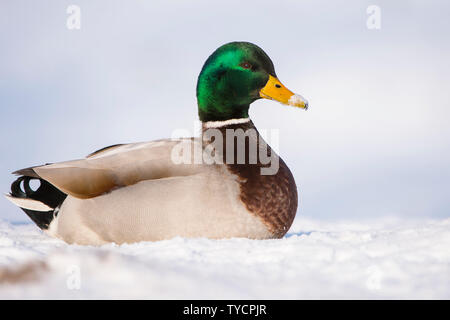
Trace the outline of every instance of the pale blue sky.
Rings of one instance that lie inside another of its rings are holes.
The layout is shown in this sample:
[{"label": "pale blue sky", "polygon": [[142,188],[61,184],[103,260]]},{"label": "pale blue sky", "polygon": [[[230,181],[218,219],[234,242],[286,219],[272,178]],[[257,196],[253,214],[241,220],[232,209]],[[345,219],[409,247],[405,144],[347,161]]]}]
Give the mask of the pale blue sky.
[{"label": "pale blue sky", "polygon": [[[1,1],[0,6],[0,131],[1,137],[0,188],[7,193],[14,178],[10,172],[23,167],[78,158],[106,145],[170,137],[174,129],[192,129],[197,113],[195,95],[196,78],[205,60],[214,49],[227,42],[238,40],[254,42],[264,49],[272,59],[280,79],[286,86],[310,100],[310,110],[305,112],[268,101],[258,101],[251,106],[250,115],[260,129],[280,129],[280,153],[293,172],[300,191],[301,202],[298,214],[321,219],[371,218],[381,216],[450,217],[450,125],[450,82],[449,3],[444,1],[225,1]],[[70,31],[66,27],[66,8],[70,3],[81,7],[81,30]],[[16,221],[28,221],[25,215],[6,200],[0,200],[0,218]],[[381,9],[381,30],[366,29],[366,7],[376,3]]]}]

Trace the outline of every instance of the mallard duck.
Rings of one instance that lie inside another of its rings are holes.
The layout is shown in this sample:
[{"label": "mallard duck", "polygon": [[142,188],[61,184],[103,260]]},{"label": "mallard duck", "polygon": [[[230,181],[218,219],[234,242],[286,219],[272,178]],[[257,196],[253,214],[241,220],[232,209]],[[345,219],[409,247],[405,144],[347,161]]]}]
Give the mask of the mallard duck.
[{"label": "mallard duck", "polygon": [[[100,245],[112,242],[117,244],[168,239],[175,237],[202,237],[216,239],[238,237],[257,239],[279,238],[284,236],[295,218],[298,201],[297,188],[290,170],[259,134],[249,116],[249,105],[259,98],[275,100],[283,104],[307,109],[308,105],[305,99],[287,89],[277,78],[272,61],[261,48],[249,42],[232,42],[219,47],[206,61],[198,78],[197,87],[198,114],[202,124],[202,134],[199,138],[169,139],[149,142],[115,145],[101,149],[82,159],[31,167],[13,172],[19,176],[12,184],[10,193],[6,197],[20,208],[42,229],[48,234],[69,243],[84,245]],[[253,142],[261,150],[266,150],[270,160],[279,163],[272,172],[262,172],[272,166],[250,147]],[[231,148],[227,148],[239,138],[234,132],[244,133],[244,144],[237,143]],[[29,183],[37,179],[41,185],[34,189]],[[200,161],[194,159],[198,154],[200,149]],[[222,145],[214,144],[221,140]]]}]

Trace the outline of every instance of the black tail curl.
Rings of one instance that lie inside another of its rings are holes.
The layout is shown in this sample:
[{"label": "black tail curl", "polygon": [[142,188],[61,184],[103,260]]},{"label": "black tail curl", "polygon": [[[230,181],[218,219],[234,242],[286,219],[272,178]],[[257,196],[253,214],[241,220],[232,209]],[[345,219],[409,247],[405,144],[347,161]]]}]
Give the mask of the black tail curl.
[{"label": "black tail curl", "polygon": [[[57,214],[57,210],[64,200],[66,199],[67,195],[46,181],[40,178],[25,176],[21,176],[11,184],[11,195],[17,198],[32,199],[43,203],[52,208],[52,210],[44,212],[21,208],[39,228],[46,230],[51,222]],[[31,187],[29,182],[33,180],[38,180],[40,184],[39,188],[34,191]],[[23,185],[23,190],[21,186],[21,185]]]}]

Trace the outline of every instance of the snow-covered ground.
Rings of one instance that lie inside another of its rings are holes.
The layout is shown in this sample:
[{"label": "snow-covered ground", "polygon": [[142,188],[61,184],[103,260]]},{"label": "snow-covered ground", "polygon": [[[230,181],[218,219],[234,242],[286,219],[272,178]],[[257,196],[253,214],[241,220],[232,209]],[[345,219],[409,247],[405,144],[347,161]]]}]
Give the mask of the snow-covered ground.
[{"label": "snow-covered ground", "polygon": [[240,298],[271,299],[350,298],[362,299],[371,298],[450,298],[450,219],[421,221],[403,220],[380,220],[361,223],[349,222],[324,222],[298,217],[286,238],[260,241],[244,239],[217,240],[176,238],[168,241],[150,242],[119,246],[111,244],[100,247],[87,247],[68,245],[58,240],[47,237],[31,224],[19,225],[0,220],[0,298],[140,298],[207,299]]}]

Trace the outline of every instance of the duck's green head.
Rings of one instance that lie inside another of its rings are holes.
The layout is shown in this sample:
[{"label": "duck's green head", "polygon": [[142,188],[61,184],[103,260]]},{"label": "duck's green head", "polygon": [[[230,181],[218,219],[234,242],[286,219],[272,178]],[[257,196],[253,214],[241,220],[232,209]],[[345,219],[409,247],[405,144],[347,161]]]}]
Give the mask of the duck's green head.
[{"label": "duck's green head", "polygon": [[200,121],[220,121],[248,117],[249,105],[257,99],[264,98],[275,100],[281,103],[307,109],[308,105],[305,99],[287,89],[277,78],[272,61],[262,49],[252,43],[244,42],[233,42],[224,45],[217,49],[206,61],[198,78],[197,87],[197,95]]}]

